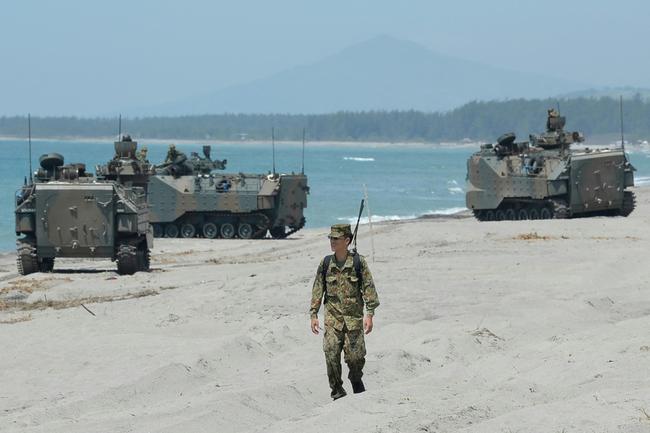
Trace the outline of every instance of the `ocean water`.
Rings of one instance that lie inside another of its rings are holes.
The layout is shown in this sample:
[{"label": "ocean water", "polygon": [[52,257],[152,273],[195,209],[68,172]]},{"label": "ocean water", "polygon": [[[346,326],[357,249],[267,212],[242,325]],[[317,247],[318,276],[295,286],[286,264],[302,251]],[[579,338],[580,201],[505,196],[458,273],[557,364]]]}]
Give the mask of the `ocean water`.
[{"label": "ocean water", "polygon": [[[339,145],[307,144],[305,150],[305,172],[309,178],[310,192],[306,212],[307,227],[325,227],[335,223],[355,221],[365,184],[373,221],[410,219],[429,214],[451,214],[464,209],[466,159],[477,148],[465,146],[394,146],[362,144],[357,147]],[[12,251],[15,247],[15,225],[14,212],[15,194],[29,172],[28,144],[26,140],[0,140],[2,155],[0,163],[0,251]],[[57,152],[65,156],[65,163],[84,162],[88,171],[94,172],[95,165],[104,163],[113,157],[113,143],[105,141],[82,141],[36,140],[32,142],[32,167],[36,171],[39,156],[44,153]],[[232,143],[212,145],[212,158],[228,159],[227,172],[267,173],[271,170],[273,157],[271,144]],[[302,147],[295,144],[276,144],[275,163],[277,172],[284,173],[299,172],[301,168]],[[650,146],[629,150],[630,159],[637,169],[636,184],[650,184]],[[146,145],[149,150],[149,159],[154,163],[162,161],[166,155],[167,143],[140,141],[139,146]],[[178,149],[188,154],[193,151],[201,153],[202,143],[175,143]]]}]

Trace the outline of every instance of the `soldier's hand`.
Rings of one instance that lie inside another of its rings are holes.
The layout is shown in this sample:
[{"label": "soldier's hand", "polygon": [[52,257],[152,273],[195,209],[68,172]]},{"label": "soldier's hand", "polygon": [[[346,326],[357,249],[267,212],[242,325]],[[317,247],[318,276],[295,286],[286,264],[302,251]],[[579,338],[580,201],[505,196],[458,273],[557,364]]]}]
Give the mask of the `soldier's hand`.
[{"label": "soldier's hand", "polygon": [[320,334],[319,333],[319,322],[318,318],[312,318],[311,321],[311,331],[316,335]]},{"label": "soldier's hand", "polygon": [[366,315],[364,318],[364,322],[363,320],[365,334],[368,334],[372,331],[373,327],[373,316]]}]

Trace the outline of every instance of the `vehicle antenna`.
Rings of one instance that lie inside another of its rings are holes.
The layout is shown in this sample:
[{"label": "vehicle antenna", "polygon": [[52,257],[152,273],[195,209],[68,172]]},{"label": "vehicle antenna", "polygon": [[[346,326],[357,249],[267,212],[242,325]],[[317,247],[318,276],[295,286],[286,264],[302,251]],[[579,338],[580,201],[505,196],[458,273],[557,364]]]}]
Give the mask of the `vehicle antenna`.
[{"label": "vehicle antenna", "polygon": [[363,211],[364,207],[365,200],[363,198],[361,201],[358,217],[353,235],[353,253],[357,253],[357,234],[361,216]]},{"label": "vehicle antenna", "polygon": [[121,136],[122,124],[121,113],[119,114],[118,127],[118,141],[121,141]]},{"label": "vehicle antenna", "polygon": [[560,104],[559,100],[556,100],[556,104],[558,113],[559,116],[561,112],[560,109]]},{"label": "vehicle antenna", "polygon": [[30,184],[34,183],[33,182],[32,173],[32,153],[31,132],[31,115],[32,114],[28,113],[28,133],[29,153],[29,164]]},{"label": "vehicle antenna", "polygon": [[302,135],[302,157],[301,174],[305,175],[304,174],[304,169],[305,151],[305,128],[303,128]]},{"label": "vehicle antenna", "polygon": [[623,98],[621,94],[620,97],[620,102],[619,106],[620,110],[620,119],[621,139],[621,145],[624,152],[625,152],[624,130],[623,121]]},{"label": "vehicle antenna", "polygon": [[272,173],[275,175],[276,171],[275,164],[275,138],[274,127],[272,127],[272,171],[273,169]]}]

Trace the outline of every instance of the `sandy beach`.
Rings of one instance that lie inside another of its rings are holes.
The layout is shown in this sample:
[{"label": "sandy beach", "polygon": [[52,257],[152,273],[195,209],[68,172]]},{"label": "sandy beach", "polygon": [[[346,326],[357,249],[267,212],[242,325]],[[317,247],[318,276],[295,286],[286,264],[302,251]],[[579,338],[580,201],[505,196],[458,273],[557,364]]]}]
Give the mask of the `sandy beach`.
[{"label": "sandy beach", "polygon": [[308,311],[312,283],[319,260],[330,251],[325,229],[302,230],[286,240],[155,240],[151,272],[119,277],[110,261],[60,260],[52,273],[18,277],[13,255],[0,256],[0,432],[86,433],[91,432],[544,432],[650,432],[650,290],[647,255],[650,250],[650,189],[636,189],[637,208],[630,217],[602,217],[561,220],[480,223],[469,217],[435,218],[373,225],[374,256],[368,224],[360,228],[359,249],[369,260],[381,302],[375,317],[375,329],[366,339],[368,353],[364,379],[368,392],[330,401],[321,338],[310,333]]}]

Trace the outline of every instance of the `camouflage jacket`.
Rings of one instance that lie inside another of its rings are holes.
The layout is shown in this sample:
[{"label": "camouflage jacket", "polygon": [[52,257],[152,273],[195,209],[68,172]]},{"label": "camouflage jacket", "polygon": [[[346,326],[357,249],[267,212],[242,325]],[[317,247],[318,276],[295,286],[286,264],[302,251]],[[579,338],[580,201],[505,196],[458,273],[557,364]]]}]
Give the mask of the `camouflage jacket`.
[{"label": "camouflage jacket", "polygon": [[[372,316],[379,303],[378,297],[372,277],[365,259],[360,255],[362,282],[362,288],[358,284],[358,279],[354,267],[352,254],[348,253],[344,266],[340,268],[336,265],[336,261],[332,258],[326,271],[327,293],[327,301],[325,305],[325,326],[330,326],[342,331],[344,325],[350,330],[363,329],[363,311],[365,303],[367,315]],[[322,259],[318,268],[312,290],[310,314],[312,318],[316,318],[321,305],[324,291],[322,273],[324,263]]]}]

